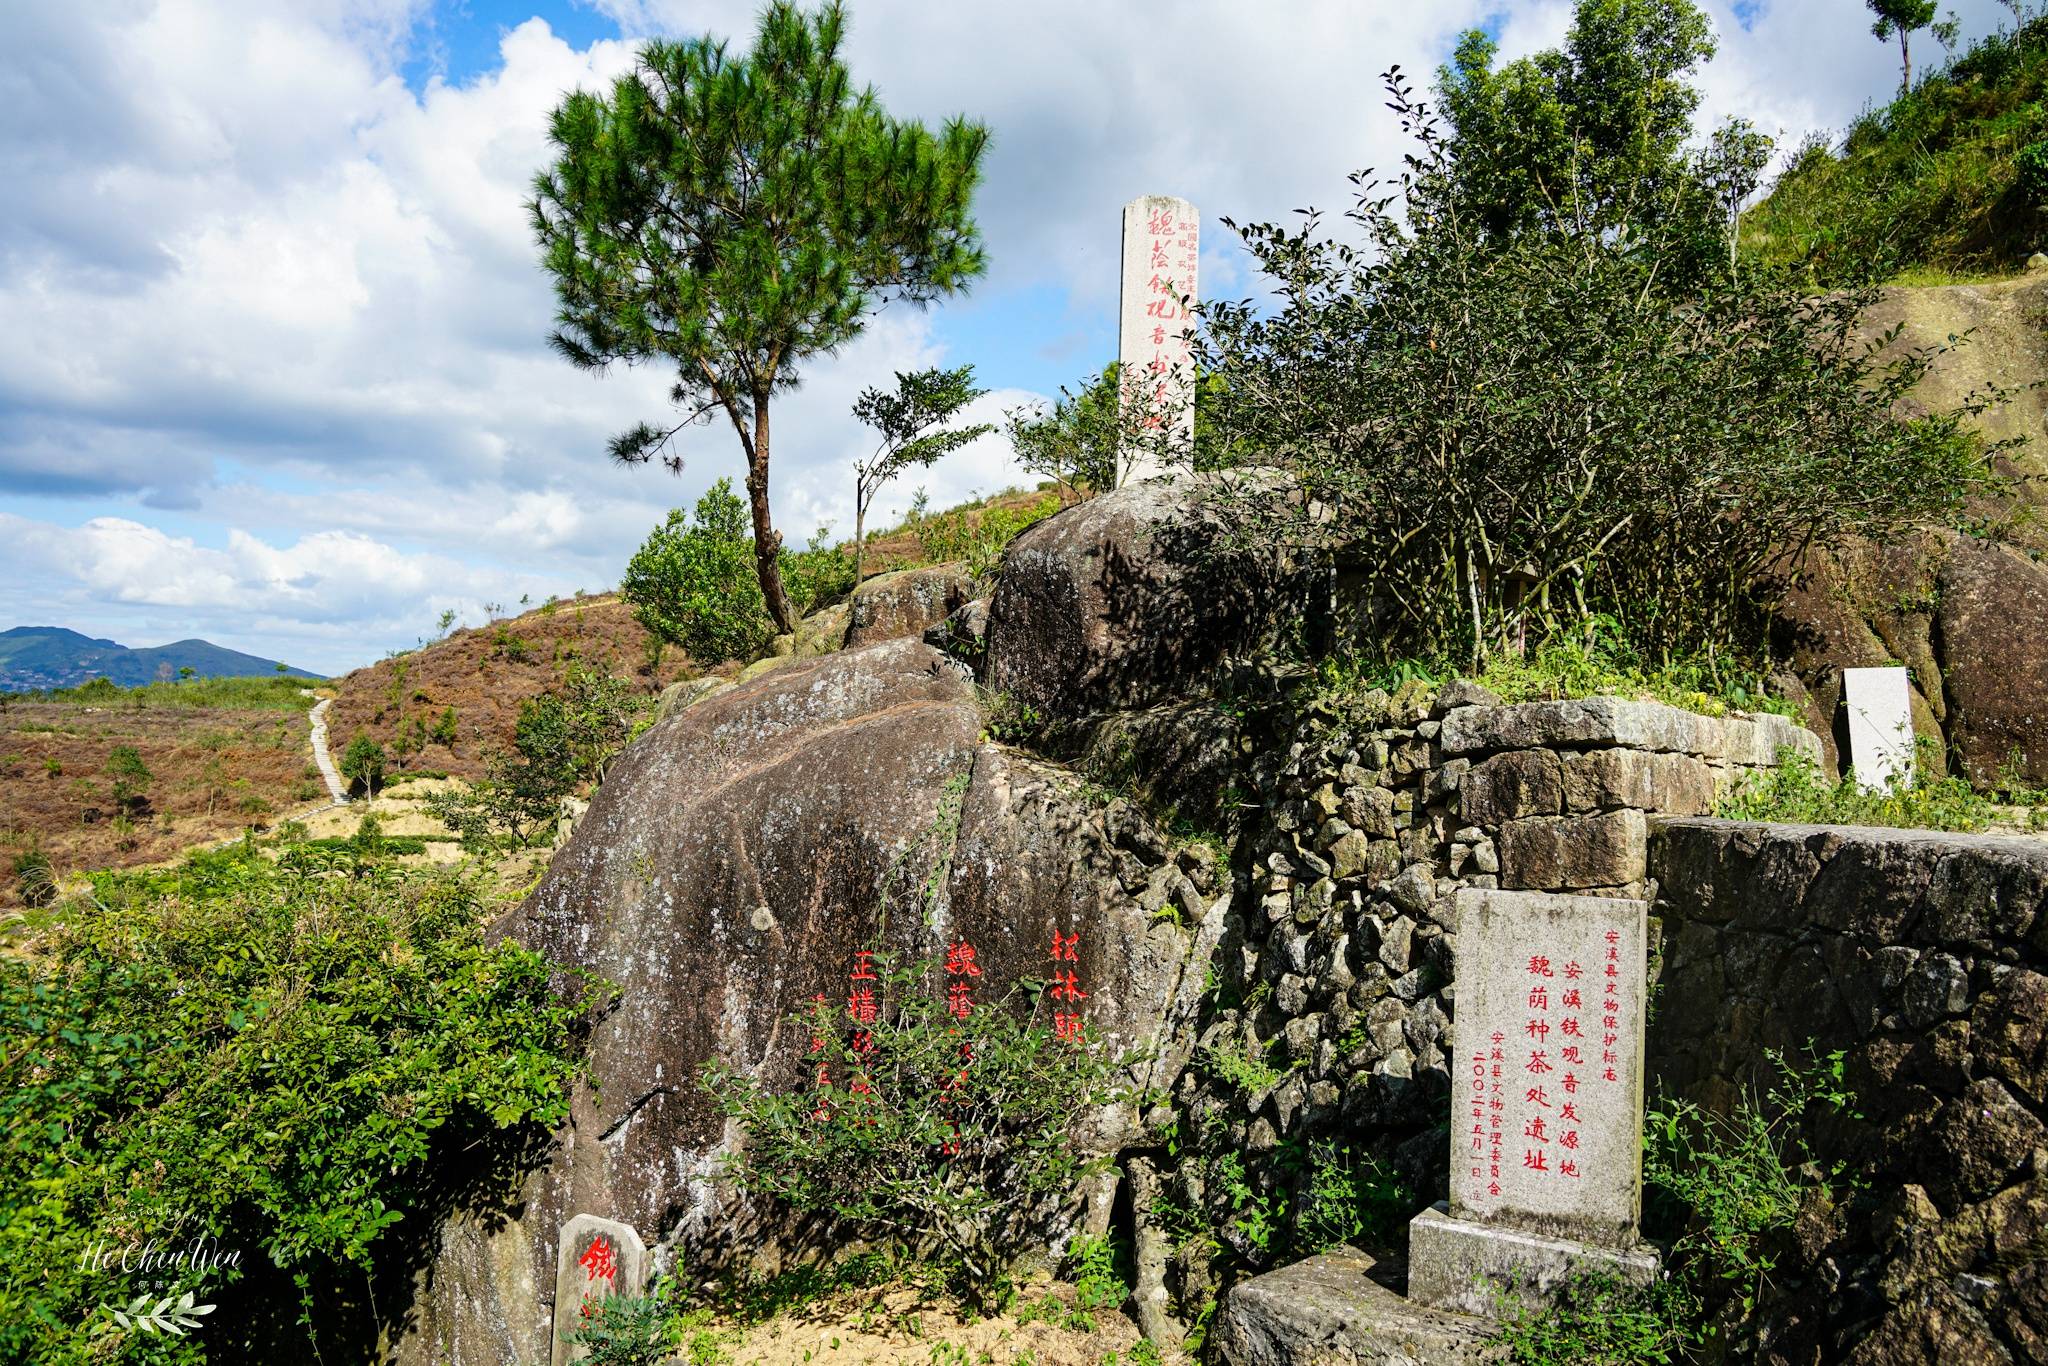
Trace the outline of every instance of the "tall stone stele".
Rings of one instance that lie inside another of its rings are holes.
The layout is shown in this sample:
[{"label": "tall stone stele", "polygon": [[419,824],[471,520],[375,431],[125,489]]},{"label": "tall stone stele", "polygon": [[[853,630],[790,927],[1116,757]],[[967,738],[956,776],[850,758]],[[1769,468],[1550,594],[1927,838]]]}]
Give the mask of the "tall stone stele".
[{"label": "tall stone stele", "polygon": [[1491,1316],[1505,1298],[1537,1302],[1580,1271],[1599,1271],[1641,1284],[1657,1276],[1659,1257],[1639,1236],[1646,973],[1647,905],[1643,901],[1533,892],[1466,889],[1458,892],[1449,1203],[1425,1211],[1410,1224],[1409,1298],[1434,1308]]},{"label": "tall stone stele", "polygon": [[1130,201],[1123,209],[1119,343],[1121,389],[1125,403],[1135,403],[1146,411],[1147,437],[1126,448],[1119,460],[1120,485],[1168,473],[1160,445],[1177,454],[1189,451],[1193,440],[1192,360],[1188,332],[1194,323],[1191,305],[1198,296],[1199,216],[1191,202],[1174,196],[1146,195]]}]

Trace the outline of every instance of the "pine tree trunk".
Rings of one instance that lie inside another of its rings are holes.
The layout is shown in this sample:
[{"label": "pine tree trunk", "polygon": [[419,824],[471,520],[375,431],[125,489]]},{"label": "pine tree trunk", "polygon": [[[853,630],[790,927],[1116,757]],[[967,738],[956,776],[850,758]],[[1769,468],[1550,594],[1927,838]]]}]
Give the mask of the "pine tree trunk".
[{"label": "pine tree trunk", "polygon": [[769,465],[770,455],[769,396],[765,391],[756,393],[754,403],[754,434],[746,481],[751,506],[757,574],[767,610],[779,633],[793,632],[795,625],[779,571],[780,536],[773,531],[769,498]]},{"label": "pine tree trunk", "polygon": [[1910,59],[1909,36],[1903,25],[1900,30],[1900,37],[1902,53],[1902,77],[1901,94],[1904,95],[1910,92],[1910,80],[1911,66]]}]

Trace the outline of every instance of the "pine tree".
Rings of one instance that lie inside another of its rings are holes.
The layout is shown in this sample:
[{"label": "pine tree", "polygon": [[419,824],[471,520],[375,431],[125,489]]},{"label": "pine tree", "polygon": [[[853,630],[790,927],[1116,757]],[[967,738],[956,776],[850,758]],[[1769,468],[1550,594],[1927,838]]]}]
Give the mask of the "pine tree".
[{"label": "pine tree", "polygon": [[669,443],[683,428],[725,415],[745,452],[756,572],[768,612],[782,632],[795,626],[780,575],[769,497],[771,399],[797,382],[802,363],[859,336],[872,309],[892,297],[922,305],[961,288],[986,268],[970,205],[988,138],[986,126],[955,117],[937,131],[889,117],[871,89],[854,90],[842,55],[847,23],[844,5],[832,0],[814,14],[780,0],[763,13],[754,50],[735,56],[721,39],[651,42],[607,95],[573,92],[553,111],[550,134],[559,156],[536,180],[531,219],[560,302],[554,347],[579,367],[670,361],[676,368],[674,426],[640,424],[611,442],[613,458],[635,464],[659,455],[673,471],[683,463]]}]

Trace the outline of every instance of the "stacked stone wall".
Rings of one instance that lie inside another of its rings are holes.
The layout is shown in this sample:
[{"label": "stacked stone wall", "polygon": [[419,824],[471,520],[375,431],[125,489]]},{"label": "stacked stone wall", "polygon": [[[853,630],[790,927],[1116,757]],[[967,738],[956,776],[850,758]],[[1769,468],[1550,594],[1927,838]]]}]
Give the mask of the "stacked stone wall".
[{"label": "stacked stone wall", "polygon": [[[1199,1151],[1239,1155],[1256,1190],[1301,1180],[1303,1144],[1326,1138],[1387,1161],[1414,1192],[1432,1199],[1445,1194],[1449,1082],[1444,1050],[1455,1005],[1453,904],[1461,886],[1646,896],[1649,819],[1703,812],[1747,770],[1774,762],[1782,746],[1818,754],[1817,739],[1777,717],[1707,718],[1660,705],[1608,698],[1506,705],[1471,685],[1451,684],[1433,698],[1416,688],[1363,704],[1373,723],[1314,715],[1258,783],[1264,824],[1239,840],[1238,880],[1193,1067],[1180,1078],[1177,1101]],[[1254,1263],[1264,1252],[1229,1215],[1230,1195],[1205,1187],[1204,1162],[1181,1162],[1175,1178],[1183,1202],[1206,1211],[1223,1238]]]},{"label": "stacked stone wall", "polygon": [[2048,1360],[2048,861],[2048,840],[1675,819],[1652,829],[1650,866],[1665,939],[1660,988],[1647,1046],[1651,1089],[1724,1112],[1770,1090],[1775,1050],[1795,1060],[1843,1051],[1855,1117],[1815,1113],[1805,1133],[1822,1164],[1847,1166],[1833,1200],[1814,1200],[1782,1247],[1756,1349],[1766,1360],[1889,1363]]}]

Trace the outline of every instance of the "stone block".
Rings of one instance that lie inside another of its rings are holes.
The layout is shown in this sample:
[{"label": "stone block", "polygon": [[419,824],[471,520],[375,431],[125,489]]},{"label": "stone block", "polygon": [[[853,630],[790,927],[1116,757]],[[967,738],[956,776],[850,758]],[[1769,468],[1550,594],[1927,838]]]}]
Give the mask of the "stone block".
[{"label": "stone block", "polygon": [[1496,839],[1502,885],[1509,889],[1554,890],[1614,886],[1642,881],[1646,871],[1647,823],[1641,810],[1625,809],[1598,815],[1529,818],[1503,824]]},{"label": "stone block", "polygon": [[1579,896],[1465,890],[1456,898],[1456,1007],[1452,1037],[1453,1110],[1450,1161],[1451,1208],[1460,1219],[1610,1247],[1633,1247],[1639,1214],[1644,1024],[1646,1019],[1647,904]]},{"label": "stone block", "polygon": [[1776,764],[1781,750],[1792,750],[1820,765],[1825,757],[1821,738],[1798,723],[1776,714],[1759,713],[1729,718],[1723,722],[1724,748],[1720,757],[1732,764],[1755,767]]},{"label": "stone block", "polygon": [[1561,814],[1565,808],[1562,766],[1558,754],[1548,750],[1528,750],[1497,755],[1469,770],[1459,788],[1458,805],[1462,820],[1469,825],[1492,828],[1509,820],[1531,816]]},{"label": "stone block", "polygon": [[1650,812],[1677,815],[1702,815],[1711,811],[1715,798],[1714,770],[1705,761],[1687,755],[1614,748],[1565,755],[1562,764],[1562,782],[1566,810],[1579,812],[1631,807]]},{"label": "stone block", "polygon": [[1484,1321],[1420,1307],[1389,1288],[1372,1258],[1350,1247],[1341,1247],[1237,1284],[1222,1301],[1211,1338],[1217,1356],[1228,1366],[1459,1366],[1506,1361],[1506,1348],[1488,1341],[1493,1326]]},{"label": "stone block", "polygon": [[1487,1318],[1499,1313],[1503,1297],[1531,1304],[1540,1303],[1573,1277],[1584,1272],[1603,1272],[1634,1284],[1651,1284],[1660,1272],[1660,1257],[1648,1244],[1609,1247],[1455,1219],[1441,1202],[1415,1217],[1409,1228],[1409,1300],[1418,1306]]},{"label": "stone block", "polygon": [[557,1278],[554,1303],[553,1366],[581,1360],[588,1354],[585,1348],[571,1345],[566,1338],[582,1323],[584,1306],[615,1294],[636,1295],[644,1291],[648,1277],[647,1248],[637,1231],[622,1222],[590,1214],[576,1214],[562,1226],[558,1242]]},{"label": "stone block", "polygon": [[1617,745],[1660,752],[1678,752],[1716,758],[1726,749],[1722,720],[1684,711],[1663,704],[1608,697],[1532,702],[1496,708],[1467,707],[1447,714],[1438,739],[1445,754],[1470,754],[1517,749],[1606,747]]}]

